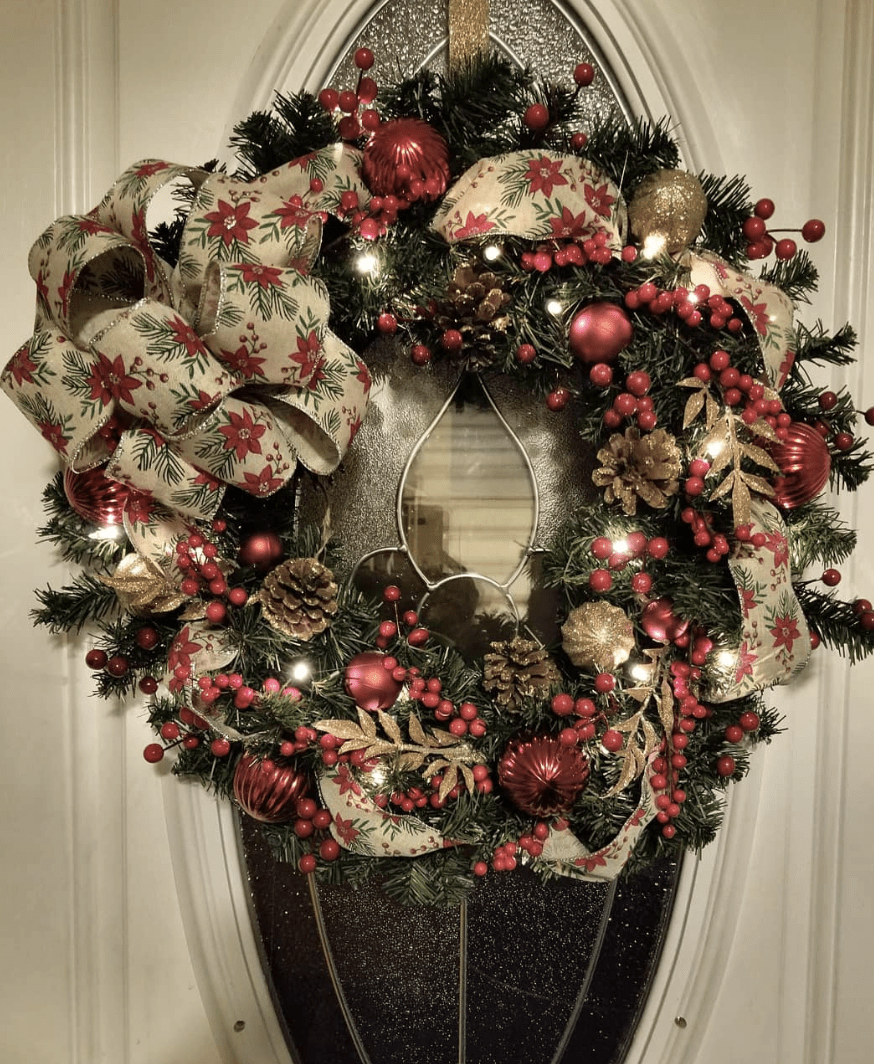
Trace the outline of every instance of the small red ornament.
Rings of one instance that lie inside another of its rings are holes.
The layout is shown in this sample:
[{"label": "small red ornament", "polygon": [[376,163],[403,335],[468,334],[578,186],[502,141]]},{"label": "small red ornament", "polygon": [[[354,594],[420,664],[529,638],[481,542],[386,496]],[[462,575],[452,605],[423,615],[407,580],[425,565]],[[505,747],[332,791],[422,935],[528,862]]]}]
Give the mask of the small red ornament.
[{"label": "small red ornament", "polygon": [[283,765],[269,759],[260,760],[249,754],[244,754],[236,766],[233,783],[234,796],[242,809],[256,820],[268,823],[283,823],[295,818],[298,800],[304,796],[308,789],[309,781],[308,776],[291,765]]},{"label": "small red ornament", "polygon": [[96,468],[80,473],[76,473],[69,469],[65,470],[63,479],[64,491],[68,501],[75,512],[84,519],[98,525],[116,525],[121,523],[123,510],[129,495],[129,489],[124,485],[105,476],[101,468]]},{"label": "small red ornament", "polygon": [[776,479],[774,486],[776,503],[786,509],[792,509],[810,501],[822,491],[828,481],[831,468],[831,456],[826,442],[815,428],[805,423],[798,422],[788,425],[786,438],[782,441],[770,443],[770,453],[781,470],[782,476]]},{"label": "small red ornament", "polygon": [[661,598],[648,604],[642,612],[640,623],[645,633],[652,639],[658,642],[666,643],[671,642],[685,634],[689,626],[689,621],[678,619],[673,612],[673,601],[668,598]]},{"label": "small red ornament", "polygon": [[434,201],[445,192],[450,175],[447,144],[441,135],[429,124],[418,118],[398,118],[381,124],[373,133],[364,150],[362,174],[371,192],[381,196],[394,195],[410,201],[419,200]]},{"label": "small red ornament", "polygon": [[512,802],[522,811],[538,817],[547,817],[570,808],[586,785],[590,771],[588,759],[577,747],[563,744],[557,736],[540,734],[529,737],[513,739],[508,744],[498,763],[499,783]]},{"label": "small red ornament", "polygon": [[260,570],[265,570],[279,562],[284,553],[281,539],[276,533],[267,531],[250,534],[242,542],[239,550],[238,559],[242,565],[250,565]]},{"label": "small red ornament", "polygon": [[631,341],[633,334],[633,328],[627,313],[616,303],[600,302],[588,305],[574,317],[570,327],[568,341],[571,352],[585,363],[590,364],[612,362]]},{"label": "small red ornament", "polygon": [[344,670],[344,685],[347,692],[353,699],[358,707],[370,712],[387,709],[393,705],[401,691],[403,684],[394,678],[391,670],[385,667],[386,656],[376,651],[361,652],[351,659]]}]

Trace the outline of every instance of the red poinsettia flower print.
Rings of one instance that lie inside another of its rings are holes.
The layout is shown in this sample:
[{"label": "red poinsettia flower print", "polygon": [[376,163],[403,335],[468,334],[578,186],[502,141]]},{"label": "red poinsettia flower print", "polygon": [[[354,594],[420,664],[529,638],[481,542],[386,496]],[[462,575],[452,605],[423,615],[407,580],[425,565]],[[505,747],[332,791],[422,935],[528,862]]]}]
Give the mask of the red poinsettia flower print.
[{"label": "red poinsettia flower print", "polygon": [[735,676],[734,680],[735,684],[740,683],[744,676],[753,676],[753,668],[759,657],[749,649],[745,640],[741,645],[735,671]]},{"label": "red poinsettia flower print", "polygon": [[33,383],[33,374],[37,368],[35,363],[31,360],[29,346],[25,345],[16,352],[7,367],[12,374],[18,386],[24,382]]},{"label": "red poinsettia flower print", "polygon": [[315,372],[319,364],[320,339],[316,331],[312,329],[307,337],[297,337],[297,352],[290,355],[290,360],[300,366],[299,379],[305,383]]},{"label": "red poinsettia flower print", "polygon": [[258,357],[251,353],[244,343],[234,352],[222,349],[221,354],[222,359],[237,377],[250,378],[261,375],[263,366],[266,360]]},{"label": "red poinsettia flower print", "polygon": [[768,532],[764,548],[773,552],[774,556],[774,566],[777,567],[787,565],[789,561],[789,550],[787,537],[778,532]]},{"label": "red poinsettia flower print", "polygon": [[342,795],[349,792],[357,796],[361,795],[362,791],[360,786],[356,780],[350,773],[347,765],[343,764],[338,766],[337,773],[330,781],[339,788],[339,794]]},{"label": "red poinsettia flower print", "polygon": [[549,218],[553,238],[582,236],[591,230],[585,212],[575,215],[569,208],[564,206],[560,217]]},{"label": "red poinsettia flower print", "polygon": [[454,236],[455,239],[464,239],[470,236],[486,233],[494,228],[495,223],[488,220],[486,213],[476,216],[469,211],[464,224],[455,231]]},{"label": "red poinsettia flower print", "polygon": [[248,232],[259,225],[257,221],[249,217],[251,205],[248,201],[235,205],[219,199],[217,206],[217,210],[206,214],[204,218],[212,223],[207,233],[208,237],[221,237],[226,247],[235,242],[248,243],[249,239]]},{"label": "red poinsettia flower print", "polygon": [[49,291],[47,286],[43,269],[42,268],[37,271],[36,284],[39,299],[47,308],[48,304]]},{"label": "red poinsettia flower print", "polygon": [[346,846],[351,846],[360,833],[353,825],[351,817],[345,821],[340,815],[335,813],[333,820],[333,824],[340,839]]},{"label": "red poinsettia flower print", "polygon": [[640,826],[646,815],[646,811],[642,808],[638,808],[631,817],[628,822],[628,828]]},{"label": "red poinsettia flower print", "polygon": [[64,435],[63,429],[60,423],[48,421],[38,423],[41,434],[52,446],[59,453],[65,455],[68,443]]},{"label": "red poinsettia flower print", "polygon": [[296,195],[285,201],[282,206],[273,213],[280,218],[280,229],[293,228],[305,228],[313,216],[312,212],[303,207],[301,197]]},{"label": "red poinsettia flower print", "polygon": [[209,409],[217,403],[219,396],[208,393],[202,389],[198,389],[198,399],[191,401],[191,409],[200,411]]},{"label": "red poinsettia flower print", "polygon": [[360,429],[362,424],[362,418],[359,416],[349,422],[349,439],[350,445]]},{"label": "red poinsettia flower print", "polygon": [[178,345],[184,346],[187,356],[206,355],[206,348],[198,335],[190,324],[177,316],[168,322],[170,328],[173,334],[173,342]]},{"label": "red poinsettia flower print", "polygon": [[240,486],[251,494],[266,496],[278,490],[284,483],[283,478],[274,476],[272,466],[268,464],[262,470],[258,477],[248,472],[244,473],[244,483]]},{"label": "red poinsettia flower print", "polygon": [[281,286],[282,269],[275,267],[266,266],[259,264],[244,263],[235,265],[231,268],[241,271],[244,282],[249,283],[256,283],[261,287],[266,289],[272,286]]},{"label": "red poinsettia flower print", "polygon": [[171,671],[180,666],[191,667],[191,657],[202,650],[202,644],[192,640],[190,628],[186,625],[175,637],[171,645],[168,656],[168,667]]},{"label": "red poinsettia flower print", "polygon": [[130,491],[125,504],[125,515],[133,525],[144,525],[149,523],[154,507],[154,499],[149,491]]},{"label": "red poinsettia flower print", "polygon": [[552,194],[555,185],[567,185],[569,181],[561,174],[562,160],[551,160],[544,155],[538,160],[528,160],[528,170],[523,178],[528,181],[530,194],[541,192],[547,197]]},{"label": "red poinsettia flower print", "polygon": [[768,630],[774,638],[774,648],[785,646],[790,654],[795,640],[801,638],[798,628],[798,622],[796,618],[787,615],[775,618],[773,627]]},{"label": "red poinsettia flower print", "polygon": [[758,333],[763,336],[767,335],[770,318],[767,303],[762,303],[754,304],[748,297],[741,295],[739,300],[753,323]]},{"label": "red poinsettia flower print", "polygon": [[87,381],[91,388],[90,399],[100,401],[105,407],[114,397],[129,405],[134,403],[132,392],[143,385],[140,380],[128,374],[121,355],[111,361],[100,352]]},{"label": "red poinsettia flower print", "polygon": [[191,482],[195,485],[203,485],[213,492],[219,490],[221,486],[221,482],[208,473],[201,470]]},{"label": "red poinsettia flower print", "polygon": [[59,295],[62,307],[62,313],[66,316],[69,312],[69,300],[75,281],[75,273],[72,271],[65,271],[62,283],[58,290]]},{"label": "red poinsettia flower print", "polygon": [[741,606],[744,618],[747,618],[752,610],[757,607],[758,604],[756,600],[754,591],[749,589],[740,588],[741,600]]},{"label": "red poinsettia flower print", "polygon": [[232,411],[228,412],[229,424],[220,426],[219,430],[225,437],[224,449],[235,451],[237,460],[242,461],[249,453],[262,454],[260,439],[266,431],[266,426],[255,422],[248,410],[244,410],[242,414],[238,414]]},{"label": "red poinsettia flower print", "polygon": [[138,167],[135,173],[137,177],[144,177],[151,176],[165,169],[169,168],[169,163],[159,160],[155,160],[150,162],[144,163]]},{"label": "red poinsettia flower print", "polygon": [[369,394],[372,382],[367,366],[362,361],[358,360],[357,363],[358,371],[356,378],[363,386],[364,393],[365,395]]},{"label": "red poinsettia flower print", "polygon": [[596,868],[606,866],[606,859],[602,854],[598,853],[585,857],[581,857],[574,860],[573,864],[588,873],[593,872]]},{"label": "red poinsettia flower print", "polygon": [[586,201],[593,211],[601,217],[609,217],[610,213],[610,208],[615,201],[615,197],[611,196],[608,191],[608,187],[606,183],[596,188],[591,184],[585,182],[584,187],[584,193]]},{"label": "red poinsettia flower print", "polygon": [[98,221],[94,218],[87,216],[80,217],[77,223],[80,231],[91,235],[101,232],[112,232],[112,230]]}]

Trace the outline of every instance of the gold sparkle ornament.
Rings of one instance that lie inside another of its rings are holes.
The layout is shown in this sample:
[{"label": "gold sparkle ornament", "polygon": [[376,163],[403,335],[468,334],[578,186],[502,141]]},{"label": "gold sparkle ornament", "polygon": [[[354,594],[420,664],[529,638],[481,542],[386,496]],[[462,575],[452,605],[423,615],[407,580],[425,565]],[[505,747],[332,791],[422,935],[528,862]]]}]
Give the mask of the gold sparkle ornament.
[{"label": "gold sparkle ornament", "polygon": [[652,256],[663,251],[671,254],[685,250],[698,237],[708,209],[707,199],[697,178],[684,170],[658,170],[644,178],[633,195],[628,210],[631,233],[643,243],[644,254]]},{"label": "gold sparkle ornament", "polygon": [[573,609],[562,627],[563,648],[573,664],[581,668],[609,671],[626,662],[635,644],[633,623],[622,609],[605,602],[589,602]]},{"label": "gold sparkle ornament", "polygon": [[143,616],[172,611],[187,601],[187,597],[180,591],[179,587],[166,577],[160,567],[147,558],[136,553],[129,553],[122,559],[111,577],[99,577],[102,583],[114,589],[123,608],[136,615]]}]

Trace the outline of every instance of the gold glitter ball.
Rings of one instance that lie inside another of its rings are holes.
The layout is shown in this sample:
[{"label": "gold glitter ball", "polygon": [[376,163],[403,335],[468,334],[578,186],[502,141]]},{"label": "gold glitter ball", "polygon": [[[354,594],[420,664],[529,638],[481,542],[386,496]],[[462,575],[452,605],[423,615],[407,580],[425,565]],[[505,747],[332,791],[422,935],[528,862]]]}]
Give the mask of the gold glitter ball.
[{"label": "gold glitter ball", "polygon": [[628,209],[631,232],[643,243],[644,254],[673,253],[683,251],[696,239],[706,216],[708,204],[700,183],[696,177],[682,170],[660,170],[646,177],[634,192]]},{"label": "gold glitter ball", "polygon": [[582,605],[572,610],[562,627],[563,648],[573,664],[582,668],[593,668],[599,671],[609,671],[627,661],[635,643],[633,623],[622,609],[604,602],[591,602]]}]

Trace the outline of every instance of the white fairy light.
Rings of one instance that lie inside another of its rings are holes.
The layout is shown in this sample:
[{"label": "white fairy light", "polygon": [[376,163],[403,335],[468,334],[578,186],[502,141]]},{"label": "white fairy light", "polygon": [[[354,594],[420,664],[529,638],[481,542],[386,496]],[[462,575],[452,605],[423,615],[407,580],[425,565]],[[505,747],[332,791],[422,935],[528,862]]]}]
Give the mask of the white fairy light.
[{"label": "white fairy light", "polygon": [[666,238],[660,234],[651,234],[645,238],[642,248],[641,253],[644,258],[650,260],[662,253],[665,249],[666,245]]},{"label": "white fairy light", "polygon": [[719,651],[717,658],[717,664],[721,667],[727,669],[734,665],[736,658],[736,652],[726,649]]},{"label": "white fairy light", "polygon": [[489,244],[483,250],[483,258],[488,261],[494,261],[500,257],[502,249],[497,245]]},{"label": "white fairy light", "polygon": [[121,538],[124,533],[122,524],[107,524],[89,534],[89,538],[93,540],[100,541],[117,540]]},{"label": "white fairy light", "polygon": [[612,541],[613,553],[624,555],[630,553],[630,546],[628,541],[625,537]]},{"label": "white fairy light", "polygon": [[545,305],[547,312],[553,315],[560,315],[563,310],[562,304],[558,299],[550,298]]},{"label": "white fairy light", "polygon": [[309,665],[305,660],[301,660],[294,663],[291,667],[289,675],[294,680],[298,682],[305,682],[310,678],[312,673]]},{"label": "white fairy light", "polygon": [[361,252],[355,260],[355,269],[362,274],[375,274],[378,269],[378,259],[372,252]]}]

